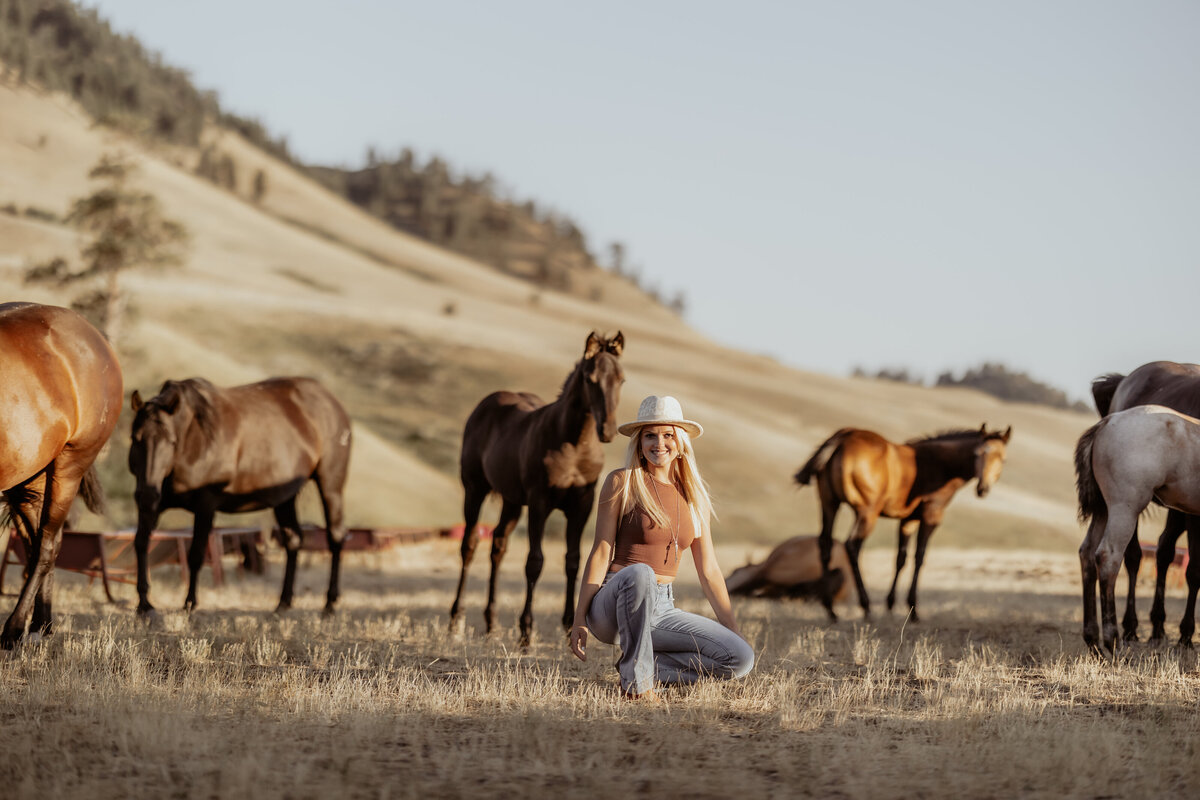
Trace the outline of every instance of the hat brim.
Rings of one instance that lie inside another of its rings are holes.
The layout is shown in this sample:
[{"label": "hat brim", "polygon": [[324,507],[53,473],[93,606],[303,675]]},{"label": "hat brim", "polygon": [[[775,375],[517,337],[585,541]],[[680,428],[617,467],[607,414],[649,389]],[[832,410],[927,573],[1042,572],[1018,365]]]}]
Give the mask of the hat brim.
[{"label": "hat brim", "polygon": [[627,436],[632,436],[634,432],[645,426],[668,425],[678,427],[686,431],[691,438],[699,438],[703,433],[703,427],[697,422],[684,419],[670,419],[666,420],[642,420],[625,423],[618,427],[618,433]]}]

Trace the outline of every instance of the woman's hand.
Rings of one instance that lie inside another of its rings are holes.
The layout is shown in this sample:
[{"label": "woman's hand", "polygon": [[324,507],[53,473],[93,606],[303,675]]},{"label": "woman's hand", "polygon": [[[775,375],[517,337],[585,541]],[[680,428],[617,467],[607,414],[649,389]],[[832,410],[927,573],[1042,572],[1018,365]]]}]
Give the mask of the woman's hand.
[{"label": "woman's hand", "polygon": [[585,650],[588,636],[588,629],[583,625],[575,625],[571,630],[569,636],[569,641],[571,652],[579,659],[586,662],[586,654]]}]

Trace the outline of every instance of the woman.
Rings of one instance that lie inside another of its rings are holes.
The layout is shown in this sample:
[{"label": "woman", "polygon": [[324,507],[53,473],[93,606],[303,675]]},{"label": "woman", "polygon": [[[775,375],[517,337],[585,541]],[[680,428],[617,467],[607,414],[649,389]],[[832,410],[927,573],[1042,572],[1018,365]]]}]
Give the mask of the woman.
[{"label": "woman", "polygon": [[[753,668],[754,652],[740,635],[713,546],[709,523],[713,508],[693,455],[691,440],[704,432],[698,423],[685,419],[676,398],[651,396],[642,400],[636,421],[619,426],[620,433],[631,437],[624,469],[615,470],[605,480],[601,491],[594,543],[585,566],[583,583],[569,640],[572,652],[583,661],[589,632],[605,643],[619,642],[623,654],[617,664],[623,691],[630,697],[657,701],[654,684],[692,683],[703,676],[741,678]],[[690,549],[702,588],[719,622],[674,608],[673,584],[683,550]]]}]

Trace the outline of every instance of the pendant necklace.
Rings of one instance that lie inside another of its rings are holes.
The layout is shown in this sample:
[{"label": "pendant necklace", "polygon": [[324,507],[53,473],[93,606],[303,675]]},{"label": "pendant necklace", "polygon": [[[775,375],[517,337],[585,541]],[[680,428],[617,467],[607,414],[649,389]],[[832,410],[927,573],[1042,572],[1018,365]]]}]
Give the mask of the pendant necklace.
[{"label": "pendant necklace", "polygon": [[[675,563],[678,564],[679,558],[679,554],[677,528],[677,519],[679,515],[679,497],[678,490],[676,490],[676,508],[675,518],[670,520],[670,530],[672,538],[672,542],[667,545],[666,552],[664,559],[664,565],[671,554],[672,547],[674,547],[675,559]],[[654,493],[660,508],[665,511],[657,487],[658,481],[652,476],[650,476]]]}]

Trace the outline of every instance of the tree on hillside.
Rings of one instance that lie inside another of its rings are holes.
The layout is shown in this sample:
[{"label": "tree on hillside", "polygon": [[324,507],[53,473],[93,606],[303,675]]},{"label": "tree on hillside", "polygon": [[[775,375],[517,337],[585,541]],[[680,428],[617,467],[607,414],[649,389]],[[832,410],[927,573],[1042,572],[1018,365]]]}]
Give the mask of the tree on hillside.
[{"label": "tree on hillside", "polygon": [[89,173],[89,177],[97,187],[92,193],[73,202],[66,219],[80,234],[81,268],[76,268],[60,257],[34,267],[26,272],[26,281],[61,286],[81,285],[93,287],[76,297],[71,306],[90,314],[115,345],[120,334],[124,303],[120,282],[121,273],[133,268],[160,267],[180,264],[187,241],[187,232],[182,224],[163,216],[156,196],[130,185],[137,166],[121,154],[104,154]]}]

